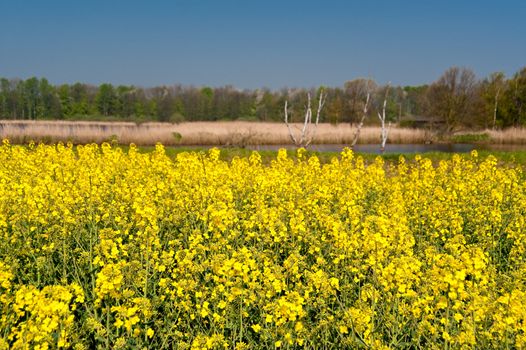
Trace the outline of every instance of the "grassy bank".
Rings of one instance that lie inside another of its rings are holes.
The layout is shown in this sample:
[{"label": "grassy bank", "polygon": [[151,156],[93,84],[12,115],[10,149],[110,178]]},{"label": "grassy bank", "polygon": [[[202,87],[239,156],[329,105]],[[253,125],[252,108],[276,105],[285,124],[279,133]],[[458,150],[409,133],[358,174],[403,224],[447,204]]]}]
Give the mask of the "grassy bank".
[{"label": "grassy bank", "polygon": [[[480,159],[485,159],[491,155],[495,157],[502,164],[526,166],[526,151],[496,151],[476,150]],[[394,153],[376,154],[355,152],[356,155],[362,157],[366,163],[372,163],[378,156],[390,163],[396,163],[403,157],[410,162],[414,161],[418,154],[408,153]],[[247,158],[252,154],[252,150],[244,148],[229,148],[220,148],[220,159],[226,161],[230,161],[235,158]],[[209,148],[205,147],[166,147],[165,152],[169,157],[174,158],[179,154],[185,152],[201,152],[204,154],[208,153]],[[330,163],[333,158],[340,158],[341,152],[321,152],[308,150],[304,153],[307,158],[312,156],[316,156],[322,164]],[[435,164],[442,160],[449,161],[452,159],[455,153],[437,152],[427,152],[418,156],[430,159]],[[277,157],[278,151],[270,150],[258,151],[264,164],[268,164]],[[140,153],[149,153],[155,150],[155,146],[142,146],[138,148]],[[297,161],[297,151],[288,149],[287,153],[290,158]],[[469,152],[459,155],[467,159],[471,157]],[[126,153],[130,147],[122,146],[122,148]]]}]

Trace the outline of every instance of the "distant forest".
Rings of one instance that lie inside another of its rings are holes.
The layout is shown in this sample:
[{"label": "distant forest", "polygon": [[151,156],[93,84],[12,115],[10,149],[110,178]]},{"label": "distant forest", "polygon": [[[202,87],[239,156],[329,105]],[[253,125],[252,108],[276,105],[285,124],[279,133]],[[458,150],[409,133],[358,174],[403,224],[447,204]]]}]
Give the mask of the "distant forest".
[{"label": "distant forest", "polygon": [[355,123],[361,118],[364,102],[369,91],[373,102],[366,123],[373,124],[377,122],[376,114],[384,99],[387,88],[387,119],[409,127],[419,117],[438,121],[448,132],[461,128],[500,128],[526,125],[526,66],[512,77],[507,77],[502,73],[495,73],[483,79],[477,79],[473,71],[467,68],[451,67],[436,82],[419,86],[394,86],[380,85],[369,79],[357,79],[348,81],[341,87],[321,87],[309,89],[297,88],[286,88],[274,91],[269,89],[241,90],[231,86],[217,87],[200,87],[175,85],[146,88],[142,87],[106,84],[95,86],[83,83],[52,85],[45,78],[13,79],[2,78],[0,82],[0,119],[59,120],[87,120],[144,122],[149,121],[170,122],[227,120],[282,121],[284,103],[287,99],[293,120],[300,121],[304,112],[308,93],[315,99],[319,96],[319,90],[323,89],[328,95],[322,114],[323,122],[338,123]]}]

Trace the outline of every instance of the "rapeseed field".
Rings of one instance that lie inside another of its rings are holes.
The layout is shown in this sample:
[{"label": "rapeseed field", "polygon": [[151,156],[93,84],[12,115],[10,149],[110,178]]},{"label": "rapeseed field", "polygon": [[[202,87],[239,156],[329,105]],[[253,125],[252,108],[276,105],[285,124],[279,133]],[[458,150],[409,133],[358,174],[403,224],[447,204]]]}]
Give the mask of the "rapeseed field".
[{"label": "rapeseed field", "polygon": [[346,149],[326,165],[300,148],[294,160],[282,149],[270,164],[262,164],[260,154],[223,161],[218,150],[181,153],[170,159],[161,145],[145,155],[132,146],[127,151],[107,145],[48,145],[12,146],[5,140],[0,150],[0,348],[31,349],[71,348],[76,349],[419,349],[520,349],[526,347],[526,184],[521,167],[499,165],[495,157],[479,158],[475,151],[467,159],[459,156],[434,164],[423,156],[386,164],[380,157],[370,164]]}]

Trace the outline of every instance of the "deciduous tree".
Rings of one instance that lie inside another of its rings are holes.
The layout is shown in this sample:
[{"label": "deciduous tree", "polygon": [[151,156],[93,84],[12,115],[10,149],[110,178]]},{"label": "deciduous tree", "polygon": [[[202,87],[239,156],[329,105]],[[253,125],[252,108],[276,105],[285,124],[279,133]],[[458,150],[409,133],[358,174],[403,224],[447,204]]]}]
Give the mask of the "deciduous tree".
[{"label": "deciduous tree", "polygon": [[476,80],[474,72],[467,68],[451,67],[434,83],[429,87],[427,95],[431,113],[439,117],[444,121],[447,132],[451,132],[457,127],[468,119],[472,110],[476,88]]}]

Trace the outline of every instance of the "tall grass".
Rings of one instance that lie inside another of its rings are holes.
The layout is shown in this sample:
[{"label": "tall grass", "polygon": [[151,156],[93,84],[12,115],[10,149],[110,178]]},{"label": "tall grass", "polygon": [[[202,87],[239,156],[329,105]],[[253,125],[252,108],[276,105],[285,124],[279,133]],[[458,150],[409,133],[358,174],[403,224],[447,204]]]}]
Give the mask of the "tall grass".
[{"label": "tall grass", "polygon": [[[286,126],[281,123],[261,123],[237,121],[233,122],[191,122],[177,124],[165,123],[150,123],[138,124],[126,122],[40,121],[0,121],[0,137],[10,139],[13,143],[70,141],[74,143],[85,143],[111,141],[123,144],[134,143],[140,145],[152,145],[158,142],[168,145],[225,145],[240,146],[262,144],[277,145],[290,143],[290,138]],[[333,125],[329,124],[320,124],[315,135],[314,144],[347,144],[352,142],[355,129],[348,124]],[[388,143],[425,143],[429,138],[429,134],[423,130],[400,128],[391,128]],[[380,127],[364,127],[360,133],[359,143],[378,143],[380,139]],[[302,124],[292,124],[293,128],[298,132]]]},{"label": "tall grass", "polygon": [[517,144],[521,145],[526,144],[526,128],[518,128],[515,127],[502,130],[488,130],[484,131],[490,136],[491,143],[498,144]]},{"label": "tall grass", "polygon": [[[238,121],[200,122],[187,122],[178,124],[164,123],[148,123],[138,124],[130,122],[51,121],[0,121],[0,138],[8,138],[13,143],[26,143],[30,141],[51,143],[61,141],[81,144],[92,143],[99,143],[109,141],[121,144],[153,145],[159,142],[169,146],[212,145],[234,146],[261,145],[278,145],[291,143],[287,128],[283,123],[254,122]],[[331,125],[327,123],[323,123],[318,126],[313,144],[351,144],[356,128],[348,124]],[[433,136],[428,130],[393,127],[389,134],[388,143],[395,144],[419,144],[433,141]],[[483,143],[500,144],[526,144],[526,129],[520,128],[510,128],[503,130],[485,130],[484,134],[489,136]],[[362,144],[374,144],[380,142],[380,127],[369,126],[362,128],[358,142]],[[302,124],[292,124],[292,129],[299,133]]]}]

